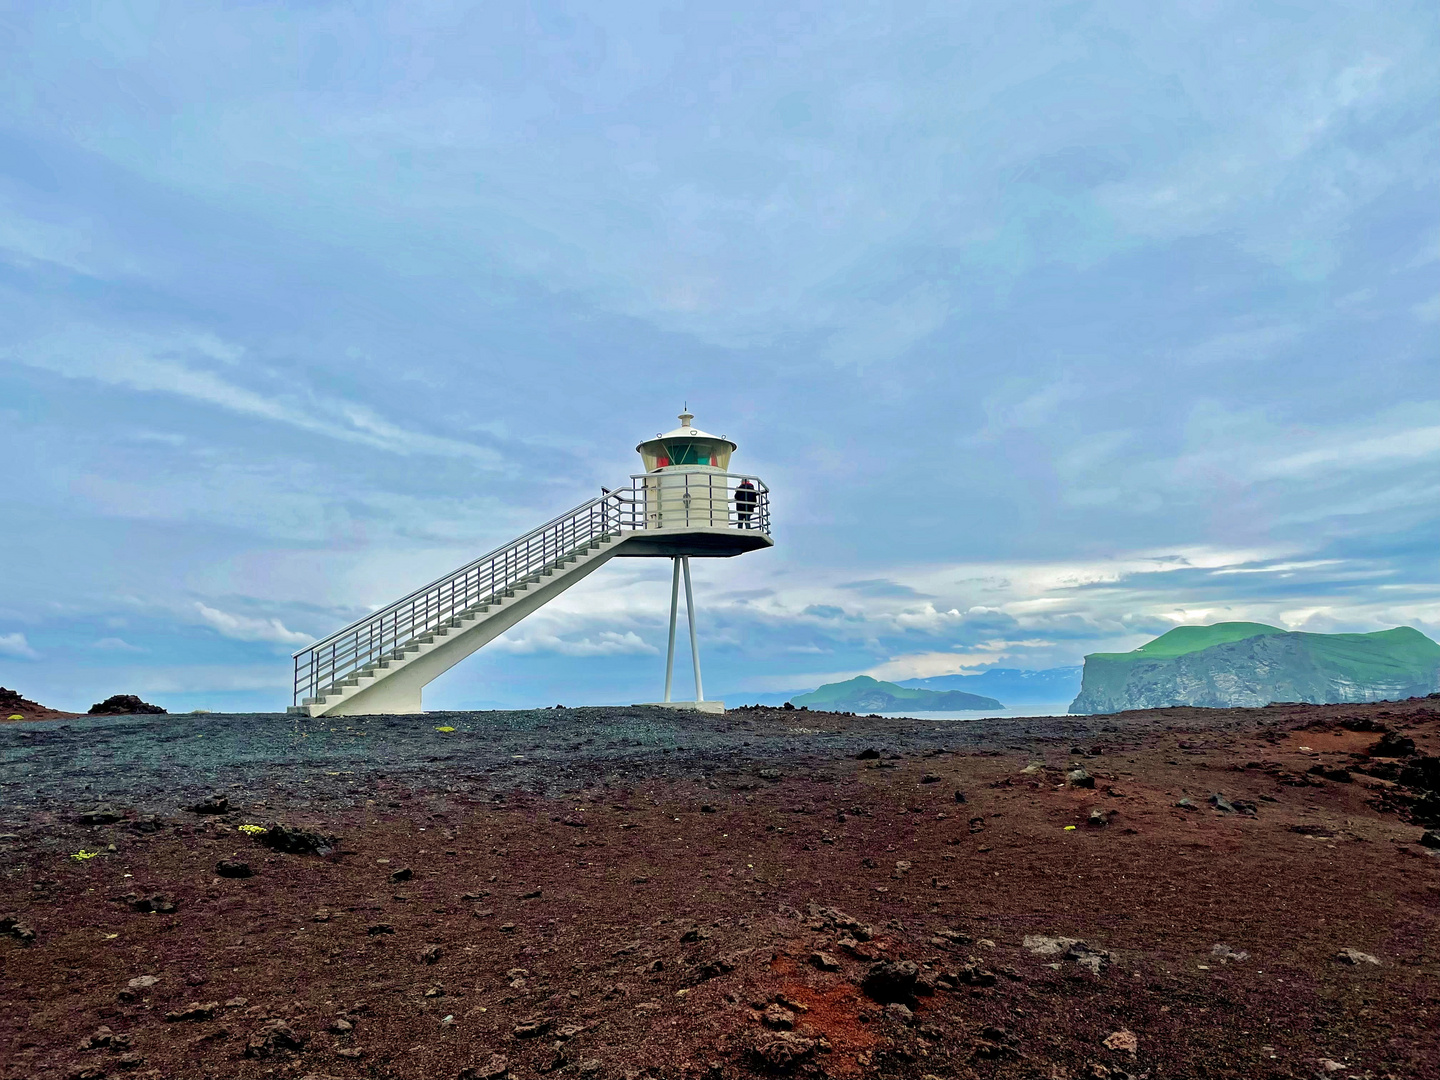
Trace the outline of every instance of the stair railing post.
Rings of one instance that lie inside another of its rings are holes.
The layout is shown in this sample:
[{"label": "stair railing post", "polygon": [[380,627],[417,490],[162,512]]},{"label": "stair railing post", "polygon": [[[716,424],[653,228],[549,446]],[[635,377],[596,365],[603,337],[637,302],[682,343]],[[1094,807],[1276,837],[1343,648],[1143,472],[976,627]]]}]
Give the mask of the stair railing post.
[{"label": "stair railing post", "polygon": [[681,570],[679,557],[675,557],[673,570],[666,669],[663,701],[667,703],[671,701],[673,671],[678,605],[679,583]]},{"label": "stair railing post", "polygon": [[689,556],[683,556],[680,560],[683,566],[689,630],[695,686],[695,699],[696,703],[704,701],[695,614],[689,560]]}]

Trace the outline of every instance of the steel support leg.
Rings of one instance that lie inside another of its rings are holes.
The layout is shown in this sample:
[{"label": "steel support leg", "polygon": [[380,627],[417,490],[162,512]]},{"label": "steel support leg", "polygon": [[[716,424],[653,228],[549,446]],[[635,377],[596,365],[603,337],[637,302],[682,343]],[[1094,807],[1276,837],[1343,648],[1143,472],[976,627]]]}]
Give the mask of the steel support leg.
[{"label": "steel support leg", "polygon": [[675,557],[672,579],[672,588],[667,656],[663,701],[667,703],[671,701],[677,618],[679,583],[681,574],[680,557]]},{"label": "steel support leg", "polygon": [[690,570],[689,557],[685,556],[681,558],[683,567],[689,629],[695,684],[695,699],[697,703],[704,700],[693,596]]}]

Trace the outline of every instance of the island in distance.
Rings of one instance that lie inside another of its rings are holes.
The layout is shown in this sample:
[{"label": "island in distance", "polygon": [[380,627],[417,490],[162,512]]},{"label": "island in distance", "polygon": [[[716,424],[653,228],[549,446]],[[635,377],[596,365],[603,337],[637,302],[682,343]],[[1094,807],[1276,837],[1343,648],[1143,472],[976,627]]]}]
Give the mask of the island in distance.
[{"label": "island in distance", "polygon": [[1206,626],[1180,626],[1128,653],[1101,653],[1086,655],[1080,692],[1068,711],[1073,714],[1093,714],[1177,706],[1208,707],[1262,707],[1276,701],[1321,704],[1361,703],[1422,697],[1440,690],[1440,645],[1410,626],[1363,634],[1325,634],[1287,631],[1261,623],[1227,622]]},{"label": "island in distance", "polygon": [[823,685],[816,690],[793,698],[793,705],[828,711],[879,712],[915,711],[930,712],[1000,709],[1004,708],[1000,701],[993,698],[956,690],[936,691],[901,686],[862,675],[843,682]]}]

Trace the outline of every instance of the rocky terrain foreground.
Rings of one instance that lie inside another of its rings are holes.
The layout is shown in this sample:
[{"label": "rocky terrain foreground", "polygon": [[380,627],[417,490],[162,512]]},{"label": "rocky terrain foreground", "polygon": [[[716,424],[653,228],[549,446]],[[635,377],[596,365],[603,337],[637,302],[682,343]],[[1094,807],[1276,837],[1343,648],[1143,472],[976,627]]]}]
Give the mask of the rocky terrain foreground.
[{"label": "rocky terrain foreground", "polygon": [[1440,856],[1440,699],[1368,705],[1166,710],[1040,720],[907,721],[765,708],[715,717],[641,709],[569,709],[331,720],[264,716],[89,718],[13,724],[0,730],[0,1078],[418,1078],[1029,1077],[1440,1077]]}]

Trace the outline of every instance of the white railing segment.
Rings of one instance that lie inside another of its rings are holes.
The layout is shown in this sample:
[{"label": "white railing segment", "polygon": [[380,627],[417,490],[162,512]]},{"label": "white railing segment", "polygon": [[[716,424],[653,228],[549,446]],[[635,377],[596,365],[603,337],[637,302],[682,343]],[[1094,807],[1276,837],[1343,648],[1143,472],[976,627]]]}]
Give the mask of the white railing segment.
[{"label": "white railing segment", "polygon": [[[294,654],[294,703],[298,705],[337,691],[340,685],[384,661],[400,659],[410,644],[458,620],[480,606],[497,602],[517,586],[580,555],[600,543],[632,532],[655,528],[720,527],[754,529],[769,534],[769,490],[758,478],[729,474],[681,473],[666,475],[664,492],[655,491],[654,474],[632,475],[630,486],[603,494]],[[733,492],[746,479],[755,489],[753,503],[746,494],[738,504]],[[655,512],[663,497],[664,515]]]}]

